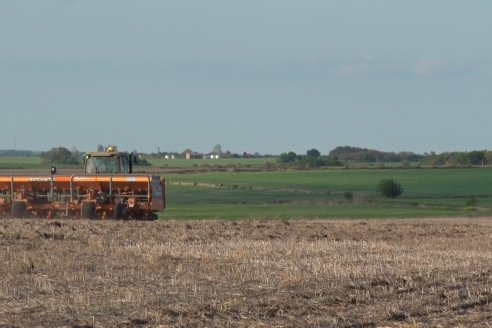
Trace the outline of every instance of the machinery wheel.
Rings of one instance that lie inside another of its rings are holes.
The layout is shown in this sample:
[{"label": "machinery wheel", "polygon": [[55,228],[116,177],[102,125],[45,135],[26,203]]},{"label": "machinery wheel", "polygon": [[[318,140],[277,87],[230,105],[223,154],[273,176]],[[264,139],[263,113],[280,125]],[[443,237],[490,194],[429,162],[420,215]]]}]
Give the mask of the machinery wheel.
[{"label": "machinery wheel", "polygon": [[82,204],[81,213],[81,217],[84,219],[95,219],[96,217],[96,206],[95,202],[89,201],[87,202],[83,202]]},{"label": "machinery wheel", "polygon": [[113,215],[113,219],[118,220],[119,220],[123,219],[124,215],[124,210],[125,208],[123,204],[121,203],[116,203],[114,206]]},{"label": "machinery wheel", "polygon": [[26,202],[22,201],[14,201],[13,205],[12,206],[12,217],[15,218],[23,218],[25,217],[27,205]]},{"label": "machinery wheel", "polygon": [[148,214],[147,219],[147,220],[152,221],[158,220],[158,217],[156,213],[151,212],[151,213]]}]

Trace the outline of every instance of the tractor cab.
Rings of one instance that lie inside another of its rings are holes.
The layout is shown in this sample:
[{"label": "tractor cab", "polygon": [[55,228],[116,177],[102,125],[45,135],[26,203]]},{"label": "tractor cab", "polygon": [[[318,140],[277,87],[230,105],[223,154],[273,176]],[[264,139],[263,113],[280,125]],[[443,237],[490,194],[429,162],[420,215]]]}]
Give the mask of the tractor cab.
[{"label": "tractor cab", "polygon": [[134,153],[120,152],[117,151],[116,147],[107,147],[105,151],[88,153],[84,155],[84,166],[86,174],[126,174],[133,173],[133,164],[137,162]]}]

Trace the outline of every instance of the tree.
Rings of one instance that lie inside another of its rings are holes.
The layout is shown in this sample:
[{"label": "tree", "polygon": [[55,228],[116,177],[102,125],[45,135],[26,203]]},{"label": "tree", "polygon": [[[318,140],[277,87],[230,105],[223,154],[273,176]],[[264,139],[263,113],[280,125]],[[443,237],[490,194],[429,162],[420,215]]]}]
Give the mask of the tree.
[{"label": "tree", "polygon": [[380,194],[382,196],[388,198],[395,198],[399,196],[403,193],[404,189],[398,181],[391,179],[383,179],[378,183],[377,190]]},{"label": "tree", "polygon": [[298,158],[296,153],[292,151],[285,153],[280,154],[279,161],[282,163],[290,163],[296,161],[297,159]]},{"label": "tree", "polygon": [[222,146],[219,144],[218,144],[214,146],[212,153],[215,154],[219,155],[222,154]]},{"label": "tree", "polygon": [[72,152],[66,148],[64,147],[55,147],[48,151],[41,154],[42,159],[43,158],[44,163],[61,164],[78,164],[79,161],[78,158],[73,156]]},{"label": "tree", "polygon": [[81,158],[83,154],[78,150],[76,146],[73,146],[71,150],[71,152],[72,158],[77,160],[77,161]]},{"label": "tree", "polygon": [[313,149],[308,150],[306,154],[307,154],[308,157],[313,157],[317,158],[321,156],[321,154],[318,150],[313,148]]},{"label": "tree", "polygon": [[466,154],[465,158],[465,163],[469,165],[480,165],[484,163],[485,161],[485,151],[472,151],[467,153]]}]

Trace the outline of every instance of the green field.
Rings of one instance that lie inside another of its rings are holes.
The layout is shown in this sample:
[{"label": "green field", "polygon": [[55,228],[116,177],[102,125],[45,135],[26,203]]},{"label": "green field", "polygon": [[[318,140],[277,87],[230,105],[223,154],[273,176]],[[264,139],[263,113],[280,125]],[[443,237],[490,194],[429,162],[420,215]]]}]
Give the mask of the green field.
[{"label": "green field", "polygon": [[[380,218],[407,217],[482,216],[492,215],[492,168],[487,168],[462,169],[394,169],[350,170],[288,171],[228,173],[175,174],[166,176],[168,209],[160,216],[164,218],[195,218],[199,219],[218,218]],[[405,189],[403,196],[396,199],[385,199],[380,197],[375,190],[378,182],[384,178],[392,178],[398,180]]]},{"label": "green field", "polygon": [[[231,172],[220,172],[177,174],[166,174],[168,210],[160,214],[160,218],[194,218],[199,219],[222,218],[227,219],[250,218],[369,218],[471,216],[492,216],[492,168],[392,168],[358,169],[336,169],[304,171],[292,170],[283,171]],[[180,169],[238,167],[258,169],[275,159],[170,160],[148,158],[147,160],[155,167]],[[40,157],[0,157],[0,169],[46,169],[50,164],[43,163]],[[375,191],[377,183],[383,178],[392,178],[398,180],[405,189],[403,196],[393,200],[381,198]],[[75,166],[64,166],[70,168]]]},{"label": "green field", "polygon": [[36,169],[45,167],[47,165],[42,163],[41,157],[34,156],[32,157],[10,156],[2,156],[0,159],[0,169]]}]

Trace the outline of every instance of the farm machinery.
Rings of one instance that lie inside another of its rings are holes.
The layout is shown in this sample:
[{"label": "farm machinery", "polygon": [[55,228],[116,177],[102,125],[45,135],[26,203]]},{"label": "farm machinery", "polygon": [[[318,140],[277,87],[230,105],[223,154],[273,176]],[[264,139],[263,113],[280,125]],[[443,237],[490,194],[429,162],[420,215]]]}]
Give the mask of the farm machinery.
[{"label": "farm machinery", "polygon": [[119,219],[152,220],[158,219],[156,213],[165,209],[165,181],[159,176],[140,174],[133,174],[133,166],[138,158],[132,153],[118,152],[116,147],[108,147],[105,151],[88,153],[84,155],[84,174],[62,175],[56,175],[56,167],[51,167],[51,174],[43,176],[0,176],[0,216],[17,218],[30,217],[46,218],[67,217],[93,219]]}]

